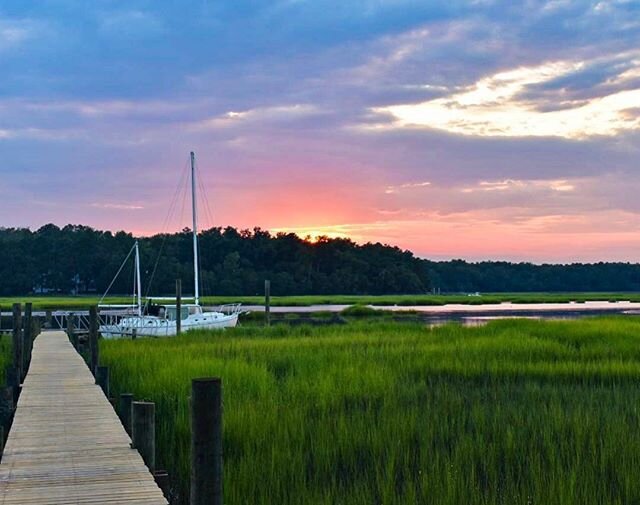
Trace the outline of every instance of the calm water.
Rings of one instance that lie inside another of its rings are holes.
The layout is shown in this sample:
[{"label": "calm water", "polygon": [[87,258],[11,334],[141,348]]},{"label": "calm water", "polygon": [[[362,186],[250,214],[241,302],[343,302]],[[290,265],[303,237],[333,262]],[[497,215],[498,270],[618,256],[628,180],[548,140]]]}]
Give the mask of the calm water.
[{"label": "calm water", "polygon": [[[454,304],[438,306],[371,306],[376,309],[397,312],[416,312],[413,316],[402,315],[402,321],[422,321],[430,325],[440,325],[452,322],[458,322],[466,326],[479,326],[496,319],[515,318],[522,318],[552,320],[567,320],[600,315],[640,315],[640,303],[599,301],[601,302],[571,303],[547,303],[515,304],[508,302],[497,304],[474,305]],[[337,314],[350,305],[314,305],[306,307],[271,307],[271,313],[278,314],[294,313],[302,316],[316,312],[332,312]],[[264,306],[260,305],[243,307],[247,310],[258,312],[264,312]]]}]

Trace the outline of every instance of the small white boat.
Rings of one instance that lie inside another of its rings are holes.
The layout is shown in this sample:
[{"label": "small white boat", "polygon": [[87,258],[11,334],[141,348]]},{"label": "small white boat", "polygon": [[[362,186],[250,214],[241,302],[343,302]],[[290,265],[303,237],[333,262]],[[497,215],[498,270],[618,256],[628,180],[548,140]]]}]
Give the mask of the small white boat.
[{"label": "small white boat", "polygon": [[[199,295],[199,275],[195,170],[195,155],[191,151],[190,156],[191,166],[193,233],[194,277],[194,297],[185,297],[185,300],[193,300],[193,303],[181,304],[179,315],[175,297],[170,299],[174,304],[166,304],[156,305],[149,302],[143,308],[141,292],[140,259],[139,249],[137,240],[125,261],[135,250],[135,258],[136,280],[134,294],[137,299],[137,305],[122,306],[118,307],[125,310],[120,313],[104,318],[100,327],[100,332],[104,338],[141,337],[156,337],[175,336],[177,332],[177,322],[179,317],[181,331],[187,331],[199,329],[220,329],[236,326],[241,309],[240,304],[222,305],[218,311],[205,311],[200,304]],[[112,306],[101,306],[110,309],[117,308]]]}]

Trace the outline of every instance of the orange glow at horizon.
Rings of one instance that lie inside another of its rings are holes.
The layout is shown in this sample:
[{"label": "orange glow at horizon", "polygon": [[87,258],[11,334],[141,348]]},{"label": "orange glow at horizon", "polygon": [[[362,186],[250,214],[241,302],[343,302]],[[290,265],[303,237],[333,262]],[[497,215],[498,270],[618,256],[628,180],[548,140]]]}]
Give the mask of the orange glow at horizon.
[{"label": "orange glow at horizon", "polygon": [[322,237],[326,237],[332,239],[338,238],[355,240],[354,236],[350,235],[348,232],[340,231],[341,226],[314,227],[304,228],[306,227],[278,228],[274,228],[270,230],[273,234],[280,233],[294,233],[299,237],[310,243],[316,243]]},{"label": "orange glow at horizon", "polygon": [[[271,232],[292,232],[303,238],[309,236],[314,243],[321,236],[332,238],[349,238],[357,243],[378,242],[410,250],[417,256],[436,259],[457,258],[476,260],[499,260],[545,262],[585,262],[600,261],[605,251],[609,252],[609,261],[640,261],[640,255],[636,251],[640,250],[640,225],[632,223],[634,216],[619,212],[605,212],[598,216],[568,216],[562,215],[533,217],[522,220],[501,221],[495,217],[476,212],[445,216],[435,214],[422,220],[376,221],[376,222],[322,226],[270,228]],[[611,251],[615,251],[615,256],[611,257]]]}]

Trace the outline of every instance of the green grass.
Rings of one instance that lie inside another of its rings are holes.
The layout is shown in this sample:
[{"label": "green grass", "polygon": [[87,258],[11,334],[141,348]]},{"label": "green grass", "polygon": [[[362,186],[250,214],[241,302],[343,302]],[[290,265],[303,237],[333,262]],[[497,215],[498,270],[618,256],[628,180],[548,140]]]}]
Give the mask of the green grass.
[{"label": "green grass", "polygon": [[640,503],[640,486],[636,470],[640,464],[640,320],[619,317],[563,322],[502,320],[477,329],[448,325],[431,330],[421,325],[367,322],[325,327],[240,328],[222,333],[194,334],[166,340],[102,341],[102,360],[111,367],[113,390],[157,402],[158,465],[169,470],[176,489],[184,499],[188,483],[189,425],[188,401],[191,377],[222,376],[225,396],[225,501],[229,504],[339,504],[350,505],[393,504],[625,504]]},{"label": "green grass", "polygon": [[[481,296],[451,295],[331,295],[279,296],[271,296],[271,305],[276,306],[304,306],[330,304],[347,305],[378,305],[382,306],[441,305],[453,303],[458,304],[476,305],[507,302],[520,303],[546,303],[600,301],[631,301],[640,302],[640,293],[488,293]],[[17,302],[23,303],[32,301],[36,310],[55,309],[85,309],[98,302],[99,297],[87,296],[25,296],[21,297],[0,297],[0,307],[5,311],[10,310],[10,305]],[[248,305],[264,305],[264,296],[208,296],[201,300],[206,305],[217,305],[227,303],[242,303]],[[107,297],[103,303],[118,304],[131,303],[131,297]]]}]

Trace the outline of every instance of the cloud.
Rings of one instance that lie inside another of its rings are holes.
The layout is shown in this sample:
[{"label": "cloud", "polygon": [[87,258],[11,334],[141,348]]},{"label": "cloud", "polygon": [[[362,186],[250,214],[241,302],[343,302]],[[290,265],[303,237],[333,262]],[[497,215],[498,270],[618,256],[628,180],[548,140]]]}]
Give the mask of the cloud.
[{"label": "cloud", "polygon": [[86,138],[86,135],[82,131],[70,129],[54,128],[48,128],[29,127],[25,128],[5,129],[0,129],[0,139],[10,140],[15,139],[26,139],[48,141],[67,141],[76,139]]},{"label": "cloud", "polygon": [[133,38],[138,39],[151,36],[156,36],[162,33],[164,29],[162,21],[152,13],[139,10],[125,10],[121,11],[108,11],[103,13],[100,18],[100,29],[104,34],[109,36]]},{"label": "cloud", "polygon": [[563,192],[574,191],[576,188],[574,184],[566,180],[553,180],[549,181],[541,180],[519,180],[507,179],[500,181],[482,181],[473,187],[466,187],[461,190],[463,193],[467,193],[493,191],[518,191],[542,189],[547,189],[552,191]]},{"label": "cloud", "polygon": [[419,182],[403,183],[403,184],[387,186],[385,190],[385,194],[390,194],[397,193],[402,190],[421,188],[431,186],[431,182],[427,181]]},{"label": "cloud", "polygon": [[50,114],[55,113],[67,113],[88,118],[120,117],[129,120],[154,118],[161,117],[165,119],[182,119],[183,115],[192,115],[199,110],[201,115],[202,108],[208,105],[207,100],[192,100],[188,101],[180,100],[120,100],[56,100],[10,101],[0,102],[0,106],[17,112],[24,111],[32,115],[36,113]]},{"label": "cloud", "polygon": [[122,203],[94,203],[90,206],[97,208],[105,209],[124,210],[141,210],[145,208],[143,205],[128,204]]},{"label": "cloud", "polygon": [[35,36],[41,26],[36,22],[30,19],[9,19],[0,17],[0,53],[6,51],[20,47],[26,43]]},{"label": "cloud", "polygon": [[281,105],[257,108],[240,111],[228,111],[223,114],[197,122],[190,126],[195,129],[213,129],[235,127],[249,123],[264,122],[268,123],[279,122],[285,122],[316,114],[320,112],[314,105],[308,104],[294,104],[290,105]]},{"label": "cloud", "polygon": [[[640,120],[635,116],[629,116],[625,111],[631,108],[640,106],[640,82],[638,89],[621,90],[601,97],[586,99],[576,104],[566,103],[561,91],[556,98],[560,106],[554,110],[540,111],[530,102],[519,98],[529,87],[550,82],[571,74],[588,65],[582,61],[554,61],[531,67],[521,67],[484,77],[471,86],[446,96],[417,104],[398,105],[373,109],[376,113],[390,114],[396,119],[389,127],[431,127],[465,135],[518,137],[533,136],[551,137],[555,136],[571,139],[581,139],[593,136],[614,136],[624,130],[634,130],[640,128]],[[635,78],[640,70],[640,60],[634,61],[634,68],[625,70],[612,80],[620,82]]]}]

